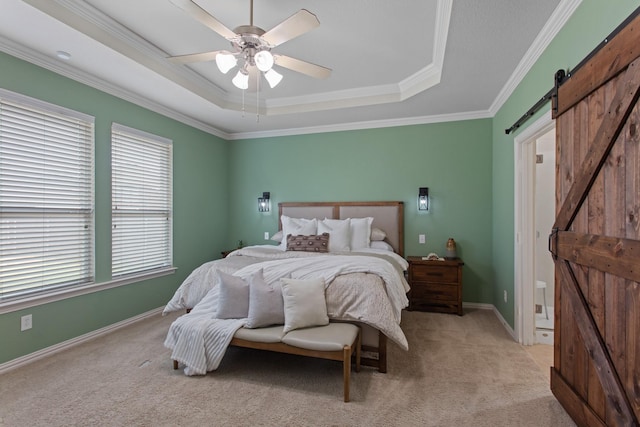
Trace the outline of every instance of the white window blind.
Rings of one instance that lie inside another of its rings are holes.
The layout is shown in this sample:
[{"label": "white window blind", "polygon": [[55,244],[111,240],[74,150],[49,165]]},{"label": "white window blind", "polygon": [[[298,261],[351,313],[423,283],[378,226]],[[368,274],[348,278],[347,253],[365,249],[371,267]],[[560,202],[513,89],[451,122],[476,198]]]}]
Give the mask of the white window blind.
[{"label": "white window blind", "polygon": [[93,133],[94,119],[88,116],[0,89],[0,302],[60,289],[66,287],[92,283],[94,279],[93,258],[93,208],[94,204],[93,181]]},{"label": "white window blind", "polygon": [[172,266],[172,144],[170,140],[120,125],[114,124],[112,128],[112,277],[144,272]]}]

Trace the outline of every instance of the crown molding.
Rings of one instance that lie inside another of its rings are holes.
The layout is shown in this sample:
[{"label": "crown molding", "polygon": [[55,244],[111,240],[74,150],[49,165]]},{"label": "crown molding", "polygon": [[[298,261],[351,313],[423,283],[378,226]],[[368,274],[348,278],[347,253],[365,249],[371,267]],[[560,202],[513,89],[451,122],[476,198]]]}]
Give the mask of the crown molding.
[{"label": "crown molding", "polygon": [[264,114],[269,116],[295,113],[308,112],[373,105],[403,101],[440,83],[441,75],[449,29],[453,0],[438,0],[434,31],[434,41],[432,62],[405,79],[396,84],[392,84],[357,88],[302,96],[273,98],[265,100]]},{"label": "crown molding", "polygon": [[0,50],[10,55],[78,82],[152,111],[226,140],[230,139],[231,135],[205,123],[172,109],[108,82],[93,75],[61,62],[26,47],[4,37],[0,35]]},{"label": "crown molding", "polygon": [[[513,92],[540,56],[583,0],[562,0],[488,110],[460,113],[409,118],[347,123],[343,124],[269,131],[228,133],[139,95],[34,51],[0,36],[0,50],[14,56],[102,91],[226,140],[269,137],[401,126],[486,118],[493,117]],[[445,51],[453,0],[438,0],[434,45],[434,54],[432,63],[397,84],[353,89],[300,97],[268,99],[261,114],[268,115],[307,112],[401,101],[439,82]],[[116,49],[130,58],[155,71],[156,67],[171,68],[171,74],[178,76],[176,83],[218,105],[213,99],[223,100],[221,108],[240,110],[242,105],[234,96],[230,96],[202,76],[187,68],[167,63],[165,53],[86,3],[67,0],[22,0],[44,12],[72,26],[47,10],[52,9],[67,16],[73,16],[72,21],[80,20],[90,23],[100,34],[107,34],[111,40],[118,40],[117,45],[126,46],[127,51],[135,53],[134,58]],[[198,88],[194,91],[182,84],[186,80],[193,89],[193,81]],[[146,59],[138,61],[140,55]],[[112,48],[108,43],[102,43]]]},{"label": "crown molding", "polygon": [[[170,63],[166,60],[167,54],[89,4],[70,0],[22,0],[32,6],[145,67],[222,108],[228,110],[243,111],[243,106],[239,95],[226,92],[208,80],[186,67]],[[439,83],[450,19],[453,0],[438,0],[434,32],[434,55],[430,64],[399,84],[362,88],[341,92],[327,93],[309,96],[291,97],[284,99],[272,99],[261,108],[264,115],[274,115],[335,109],[395,102],[406,99]]]},{"label": "crown molding", "polygon": [[229,108],[235,106],[224,91],[191,69],[166,61],[167,54],[86,2],[80,2],[68,0],[21,0],[35,8],[103,45],[174,83],[175,83],[222,108]]},{"label": "crown molding", "polygon": [[342,124],[297,128],[293,128],[270,131],[247,132],[227,133],[148,99],[134,94],[117,86],[61,62],[0,36],[0,50],[8,54],[107,93],[178,121],[228,141],[252,138],[261,138],[357,130],[415,125],[488,118],[494,116],[488,111],[481,111],[395,119],[355,122]]},{"label": "crown molding", "polygon": [[540,31],[503,88],[499,93],[490,107],[489,110],[494,117],[495,115],[513,93],[536,62],[582,2],[582,0],[562,0],[556,8],[549,19]]},{"label": "crown molding", "polygon": [[284,129],[269,131],[247,132],[241,132],[232,134],[230,140],[235,140],[289,136],[358,130],[372,129],[427,124],[480,119],[491,118],[492,116],[489,111],[474,111],[470,112],[449,114],[393,119],[377,120],[346,123],[342,124]]}]

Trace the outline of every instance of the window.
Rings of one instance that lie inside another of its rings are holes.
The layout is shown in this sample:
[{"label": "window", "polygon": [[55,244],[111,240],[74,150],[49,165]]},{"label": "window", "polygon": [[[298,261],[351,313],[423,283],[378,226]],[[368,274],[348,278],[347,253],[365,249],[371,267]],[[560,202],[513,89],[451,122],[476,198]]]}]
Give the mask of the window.
[{"label": "window", "polygon": [[94,239],[93,146],[93,117],[19,95],[0,89],[0,303],[73,286],[94,283],[93,243]]},{"label": "window", "polygon": [[172,263],[172,144],[169,140],[113,123],[112,133],[112,277],[116,277],[171,267]]}]

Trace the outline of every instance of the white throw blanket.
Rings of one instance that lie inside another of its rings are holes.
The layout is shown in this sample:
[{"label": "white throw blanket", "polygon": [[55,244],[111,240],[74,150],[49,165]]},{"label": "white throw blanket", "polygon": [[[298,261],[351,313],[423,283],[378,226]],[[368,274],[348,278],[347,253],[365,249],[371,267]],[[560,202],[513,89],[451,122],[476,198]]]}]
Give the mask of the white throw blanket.
[{"label": "white throw blanket", "polygon": [[218,288],[216,285],[190,313],[182,316],[172,323],[164,343],[165,346],[172,349],[172,359],[185,364],[184,375],[203,375],[207,372],[217,369],[235,332],[246,324],[246,319],[219,319],[215,318],[217,310]]},{"label": "white throw blanket", "polygon": [[[315,278],[323,278],[327,286],[328,302],[333,291],[331,284],[337,276],[349,273],[374,273],[383,279],[386,291],[375,288],[371,289],[370,302],[366,307],[349,307],[349,314],[343,320],[358,320],[377,328],[404,349],[408,349],[406,338],[399,326],[401,311],[408,303],[405,293],[406,281],[388,261],[376,257],[360,256],[319,256],[268,261],[249,265],[238,270],[234,275],[245,278],[262,269],[266,283],[272,284],[286,276],[302,279]],[[218,295],[218,287],[215,283],[212,288],[190,313],[177,319],[171,326],[164,344],[172,350],[172,358],[186,365],[185,375],[202,375],[209,371],[217,369],[235,332],[246,323],[246,319],[216,319]],[[392,316],[381,317],[379,312],[389,312]],[[346,312],[341,308],[336,308],[337,311]],[[333,307],[327,307],[331,313]],[[340,292],[336,284],[336,292]]]}]

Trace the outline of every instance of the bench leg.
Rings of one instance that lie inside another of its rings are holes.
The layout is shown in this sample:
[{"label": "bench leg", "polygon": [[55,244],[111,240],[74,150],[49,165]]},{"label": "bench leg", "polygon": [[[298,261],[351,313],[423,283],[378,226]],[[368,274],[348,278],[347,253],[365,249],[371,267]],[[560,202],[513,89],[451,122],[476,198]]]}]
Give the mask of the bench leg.
[{"label": "bench leg", "polygon": [[343,359],[343,372],[344,394],[344,402],[349,402],[350,400],[349,391],[350,393],[350,383],[351,361],[351,346],[345,345],[343,350],[344,354]]},{"label": "bench leg", "polygon": [[173,369],[176,370],[178,369],[178,361],[174,360],[173,361]]},{"label": "bench leg", "polygon": [[379,332],[379,344],[378,349],[379,347],[378,362],[379,364],[378,369],[380,373],[387,373],[387,337],[381,332]]},{"label": "bench leg", "polygon": [[356,342],[356,372],[360,372],[361,366],[361,341],[362,333],[361,335],[361,330],[359,327],[358,337],[357,335]]}]

